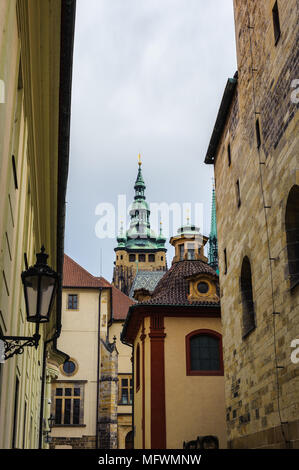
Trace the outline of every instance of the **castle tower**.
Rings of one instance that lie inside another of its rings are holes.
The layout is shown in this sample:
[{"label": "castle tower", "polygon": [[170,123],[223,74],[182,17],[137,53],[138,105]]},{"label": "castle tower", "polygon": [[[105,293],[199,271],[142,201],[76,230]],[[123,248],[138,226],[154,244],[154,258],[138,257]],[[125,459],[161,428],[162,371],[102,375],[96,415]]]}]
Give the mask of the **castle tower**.
[{"label": "castle tower", "polygon": [[144,194],[146,187],[143,177],[141,167],[141,159],[139,153],[138,160],[138,172],[136,181],[134,186],[135,192],[134,200],[131,206],[130,213],[130,224],[128,230],[124,231],[123,224],[121,227],[120,233],[117,239],[118,244],[115,249],[116,257],[112,284],[128,295],[137,272],[142,271],[164,271],[167,269],[166,264],[166,251],[165,244],[166,240],[162,234],[162,228],[158,236],[150,229],[150,210]]}]

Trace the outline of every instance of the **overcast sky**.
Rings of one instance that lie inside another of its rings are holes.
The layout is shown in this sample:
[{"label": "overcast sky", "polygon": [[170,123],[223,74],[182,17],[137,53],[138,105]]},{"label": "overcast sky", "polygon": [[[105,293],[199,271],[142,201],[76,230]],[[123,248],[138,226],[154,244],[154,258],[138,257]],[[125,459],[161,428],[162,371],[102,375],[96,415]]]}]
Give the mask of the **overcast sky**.
[{"label": "overcast sky", "polygon": [[[113,0],[77,0],[73,78],[70,164],[67,197],[67,215],[65,241],[65,252],[94,275],[102,274],[108,281],[112,281],[115,239],[98,239],[95,229],[99,217],[95,212],[98,203],[112,203],[116,208],[118,195],[126,194],[128,205],[132,202],[138,167],[137,154],[141,152],[147,202],[186,203],[203,203],[204,223],[201,229],[205,235],[209,235],[213,168],[203,163],[226,82],[236,72],[236,58],[232,0]],[[173,255],[172,247],[167,243],[169,265]],[[99,258],[102,251],[102,264]]]}]

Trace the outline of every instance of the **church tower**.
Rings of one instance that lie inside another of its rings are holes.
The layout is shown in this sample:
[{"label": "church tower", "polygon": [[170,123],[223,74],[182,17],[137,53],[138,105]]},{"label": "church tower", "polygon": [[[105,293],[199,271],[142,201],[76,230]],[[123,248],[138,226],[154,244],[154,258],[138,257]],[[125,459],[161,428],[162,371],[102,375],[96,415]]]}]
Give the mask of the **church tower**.
[{"label": "church tower", "polygon": [[117,238],[118,245],[115,249],[116,257],[112,283],[123,292],[128,295],[137,272],[144,271],[164,271],[167,269],[166,262],[166,251],[165,244],[166,240],[163,236],[161,227],[158,237],[150,228],[150,212],[148,203],[146,202],[145,193],[146,186],[143,177],[141,167],[142,166],[140,154],[138,156],[138,172],[136,181],[134,187],[135,193],[134,200],[131,206],[130,213],[130,224],[129,229],[125,232],[122,224],[119,235]]}]

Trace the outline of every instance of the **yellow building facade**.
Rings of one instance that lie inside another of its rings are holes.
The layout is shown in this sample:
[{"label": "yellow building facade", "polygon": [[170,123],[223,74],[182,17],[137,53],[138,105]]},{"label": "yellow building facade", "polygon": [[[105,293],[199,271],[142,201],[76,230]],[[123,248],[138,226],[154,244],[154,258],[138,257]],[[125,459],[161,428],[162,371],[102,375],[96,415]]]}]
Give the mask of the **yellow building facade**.
[{"label": "yellow building facade", "polygon": [[291,357],[298,340],[299,206],[299,186],[298,53],[298,1],[271,0],[245,2],[234,0],[234,7],[238,71],[227,83],[206,157],[205,162],[214,165],[216,188],[216,200],[224,355],[228,439],[230,448],[299,448],[299,370],[297,358]]},{"label": "yellow building facade", "polygon": [[180,228],[178,236],[172,238],[171,242],[175,247],[175,255],[172,266],[159,282],[150,298],[134,305],[130,308],[121,336],[122,341],[131,344],[134,350],[134,449],[182,449],[185,442],[200,441],[202,437],[222,448],[226,448],[225,402],[224,393],[224,377],[222,355],[222,332],[218,282],[218,275],[208,264],[203,254],[203,244],[207,239],[200,236],[198,229],[192,225]]},{"label": "yellow building facade", "polygon": [[52,438],[51,448],[63,449],[114,448],[125,448],[129,440],[127,436],[132,430],[131,382],[132,378],[131,348],[122,344],[119,339],[121,326],[133,301],[103,278],[93,276],[65,254],[64,261],[62,307],[62,332],[57,345],[69,355],[69,360],[58,368],[56,366],[56,376],[52,383],[51,412],[56,421],[51,432]]},{"label": "yellow building facade", "polygon": [[[35,262],[35,255],[43,244],[49,256],[49,264],[58,274],[62,272],[64,227],[64,203],[68,161],[70,100],[75,4],[57,0],[42,3],[34,0],[2,0],[0,4],[0,77],[1,89],[0,112],[0,233],[1,241],[0,264],[1,275],[0,288],[0,336],[22,336],[31,337],[35,331],[32,324],[26,322],[26,311],[20,273]],[[1,364],[0,387],[0,448],[27,448],[48,447],[44,440],[49,412],[50,389],[46,382],[52,379],[46,372],[46,356],[58,364],[62,363],[68,356],[57,349],[56,340],[60,333],[60,308],[61,290],[58,289],[57,299],[53,309],[50,322],[40,328],[41,337],[38,348],[25,347],[23,354],[12,356]]]}]

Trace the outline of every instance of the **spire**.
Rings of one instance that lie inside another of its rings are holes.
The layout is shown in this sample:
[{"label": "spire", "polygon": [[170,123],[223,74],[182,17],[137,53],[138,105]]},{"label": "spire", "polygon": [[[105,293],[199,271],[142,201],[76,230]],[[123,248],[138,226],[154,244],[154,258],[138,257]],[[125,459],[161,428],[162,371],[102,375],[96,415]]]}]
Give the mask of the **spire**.
[{"label": "spire", "polygon": [[219,275],[218,258],[218,246],[217,233],[216,212],[215,189],[215,185],[213,182],[212,196],[212,200],[211,221],[211,226],[209,238],[209,251],[208,255],[209,263],[215,270]]},{"label": "spire", "polygon": [[143,178],[141,168],[142,163],[141,160],[141,156],[139,152],[138,157],[138,172],[136,181],[134,186],[135,192],[135,200],[141,199],[145,199],[144,191],[146,188]]},{"label": "spire", "polygon": [[120,223],[121,224],[120,229],[119,236],[117,237],[118,247],[118,248],[125,247],[125,244],[127,240],[126,234],[125,236],[124,232],[123,221],[121,218]]},{"label": "spire", "polygon": [[158,235],[157,240],[158,246],[164,248],[165,242],[166,242],[166,238],[163,236],[162,225],[162,221],[160,221],[160,225],[159,236]]}]

